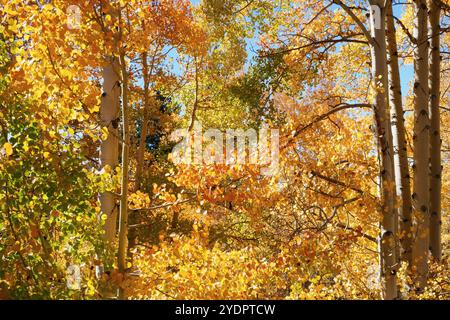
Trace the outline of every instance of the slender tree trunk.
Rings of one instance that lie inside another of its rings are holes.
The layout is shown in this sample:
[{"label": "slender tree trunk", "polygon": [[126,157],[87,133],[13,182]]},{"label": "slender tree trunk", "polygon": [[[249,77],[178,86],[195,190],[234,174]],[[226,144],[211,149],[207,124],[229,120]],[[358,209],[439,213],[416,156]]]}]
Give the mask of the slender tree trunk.
[{"label": "slender tree trunk", "polygon": [[394,173],[392,139],[387,91],[388,85],[387,59],[386,52],[386,12],[385,1],[369,1],[371,6],[370,15],[371,34],[372,72],[375,90],[374,118],[375,118],[379,150],[380,164],[380,191],[382,219],[381,218],[379,243],[380,257],[380,273],[382,288],[382,295],[383,299],[391,300],[397,298],[397,286],[395,246],[396,217],[395,206]]},{"label": "slender tree trunk", "polygon": [[430,68],[430,74],[429,78],[430,82],[430,103],[429,107],[430,117],[430,166],[431,170],[430,183],[430,248],[432,256],[439,262],[442,256],[441,237],[441,175],[442,171],[441,162],[441,147],[440,124],[440,110],[439,106],[440,102],[440,64],[441,60],[440,51],[440,8],[435,0],[429,0],[429,37],[431,41]]},{"label": "slender tree trunk", "polygon": [[[100,151],[100,159],[101,169],[107,166],[113,171],[118,164],[118,150],[119,146],[118,135],[119,100],[120,91],[119,82],[119,69],[117,61],[111,57],[111,63],[104,67],[103,72],[103,91],[100,112],[100,117],[101,127],[108,127],[108,135],[107,139],[101,142]],[[116,233],[117,213],[117,209],[115,197],[111,192],[105,192],[100,194],[101,213],[106,216],[104,228],[105,230],[105,238],[109,243],[113,243]]]},{"label": "slender tree trunk", "polygon": [[[149,114],[149,73],[147,59],[147,54],[145,51],[141,56],[143,68],[144,89],[143,96],[143,112],[141,128],[141,133],[137,153],[136,160],[136,164],[135,181],[133,191],[135,192],[141,189],[143,168],[145,150],[146,146],[146,139],[148,130]],[[128,255],[131,260],[134,259],[132,255],[131,250],[136,244],[137,232],[135,228],[130,228],[128,236]],[[129,221],[130,225],[134,225],[138,224],[139,214],[138,210],[134,210],[129,213]]]},{"label": "slender tree trunk", "polygon": [[429,98],[428,75],[428,56],[427,21],[427,7],[426,0],[415,0],[414,34],[415,38],[414,61],[415,80],[414,87],[414,132],[413,136],[414,154],[414,163],[413,168],[414,172],[413,201],[413,213],[414,217],[413,224],[414,241],[412,253],[412,264],[411,268],[413,272],[416,289],[421,290],[425,287],[428,274],[429,227],[430,222],[429,211],[429,154],[430,150],[429,137],[429,126],[428,103]]},{"label": "slender tree trunk", "polygon": [[142,53],[143,73],[144,84],[143,109],[143,117],[141,129],[141,134],[139,143],[139,147],[137,155],[136,176],[135,180],[136,182],[136,190],[139,190],[141,188],[142,174],[143,168],[144,156],[146,145],[146,140],[148,128],[149,116],[149,77],[148,70],[147,53]]},{"label": "slender tree trunk", "polygon": [[[128,76],[126,68],[125,55],[122,51],[120,54],[121,84],[122,112],[122,123],[123,127],[122,142],[122,174],[121,185],[120,208],[119,235],[118,262],[118,268],[120,273],[124,275],[127,268],[126,262],[128,241],[127,237],[128,229],[128,203],[129,163],[129,148],[130,144],[129,123],[128,96]],[[125,294],[123,288],[119,288],[119,299],[125,299]]]},{"label": "slender tree trunk", "polygon": [[400,223],[399,226],[399,233],[401,252],[397,251],[397,258],[411,263],[412,234],[411,230],[412,222],[412,205],[410,179],[410,175],[408,163],[407,152],[406,135],[403,112],[402,99],[396,35],[392,6],[392,1],[389,1],[387,8],[387,44],[388,48],[389,84],[390,110],[393,141],[394,161],[396,185],[396,191],[401,200],[401,204],[399,208]]}]

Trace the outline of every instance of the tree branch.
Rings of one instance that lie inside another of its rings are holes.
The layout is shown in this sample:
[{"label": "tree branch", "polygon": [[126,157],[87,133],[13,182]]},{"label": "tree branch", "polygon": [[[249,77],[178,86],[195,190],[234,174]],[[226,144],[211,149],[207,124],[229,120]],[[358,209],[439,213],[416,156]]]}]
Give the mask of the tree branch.
[{"label": "tree branch", "polygon": [[333,0],[332,2],[340,6],[346,13],[350,15],[350,16],[359,27],[367,39],[369,43],[372,43],[372,38],[369,32],[362,22],[347,5],[345,5],[342,1],[338,0]]}]

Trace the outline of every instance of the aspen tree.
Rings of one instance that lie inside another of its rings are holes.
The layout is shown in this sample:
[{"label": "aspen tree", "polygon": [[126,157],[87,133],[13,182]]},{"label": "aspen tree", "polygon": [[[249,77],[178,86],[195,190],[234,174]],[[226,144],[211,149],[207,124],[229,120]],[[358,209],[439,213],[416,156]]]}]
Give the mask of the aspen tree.
[{"label": "aspen tree", "polygon": [[[124,18],[121,13],[122,8],[118,7],[118,20],[119,24],[118,31],[118,49],[119,53],[121,108],[122,118],[121,165],[121,185],[120,204],[119,219],[118,242],[118,253],[117,257],[118,263],[118,270],[122,277],[125,277],[127,266],[128,231],[128,217],[129,161],[129,151],[131,140],[130,136],[129,115],[129,81],[126,60],[126,46],[123,42],[123,28]],[[119,299],[126,299],[124,287],[119,285],[118,296]]]},{"label": "aspen tree", "polygon": [[411,254],[412,238],[411,234],[412,216],[412,205],[410,181],[410,175],[408,163],[405,126],[404,122],[400,76],[396,35],[392,6],[392,0],[387,3],[387,12],[386,17],[388,57],[388,70],[389,88],[390,110],[393,143],[396,191],[397,195],[401,200],[401,204],[399,208],[399,231],[401,252],[397,258],[406,261],[411,262]]},{"label": "aspen tree", "polygon": [[143,96],[143,113],[141,129],[141,133],[137,155],[136,176],[135,178],[136,190],[139,190],[141,186],[143,166],[144,159],[144,155],[146,144],[146,140],[148,128],[149,114],[149,77],[148,70],[147,53],[145,52],[141,55],[143,70],[144,89]]},{"label": "aspen tree", "polygon": [[430,220],[429,213],[429,156],[430,152],[429,135],[429,120],[428,103],[429,98],[428,75],[428,47],[427,20],[427,5],[426,0],[414,0],[415,13],[414,20],[414,35],[415,39],[414,58],[414,131],[413,136],[414,158],[414,163],[413,168],[414,172],[413,191],[412,197],[413,201],[413,232],[414,242],[412,252],[412,264],[410,267],[413,272],[416,289],[421,290],[425,287],[427,279],[428,271],[429,229]]},{"label": "aspen tree", "polygon": [[442,256],[441,237],[441,176],[442,172],[441,159],[440,111],[440,75],[441,69],[440,65],[441,61],[440,50],[440,7],[434,0],[429,0],[429,38],[431,39],[429,75],[430,97],[429,107],[430,121],[430,167],[431,171],[430,182],[430,248],[432,256],[440,262]]},{"label": "aspen tree", "polygon": [[394,169],[393,156],[392,135],[391,131],[387,90],[388,86],[387,58],[386,53],[386,1],[369,1],[370,5],[370,21],[371,39],[370,43],[372,59],[372,74],[375,93],[374,115],[376,123],[379,150],[380,164],[380,192],[382,216],[382,220],[380,226],[380,237],[379,241],[380,259],[380,272],[382,288],[382,295],[383,299],[391,300],[397,298],[397,283],[396,268],[397,262],[395,249],[396,245],[395,237],[397,216],[395,210]]},{"label": "aspen tree", "polygon": [[380,0],[369,0],[370,22],[370,34],[359,18],[355,15],[352,9],[339,0],[333,1],[342,7],[345,12],[350,15],[366,37],[370,45],[372,62],[372,79],[375,92],[375,100],[373,104],[376,135],[380,169],[379,180],[379,189],[382,218],[380,225],[379,250],[380,258],[380,279],[383,299],[390,300],[397,298],[397,264],[396,249],[397,213],[395,209],[395,185],[392,137],[387,89],[388,85],[387,57],[386,52],[386,1]]},{"label": "aspen tree", "polygon": [[[129,148],[130,144],[129,123],[128,96],[128,76],[126,68],[125,55],[123,51],[120,54],[121,82],[121,87],[122,127],[122,166],[121,189],[120,201],[119,232],[118,264],[119,271],[123,276],[127,268],[127,263],[126,263],[128,240],[127,236],[128,232],[128,194],[129,172],[128,174],[129,166]],[[123,299],[125,297],[123,288],[119,288],[119,299]]]},{"label": "aspen tree", "polygon": [[[112,57],[109,64],[106,65],[103,70],[103,90],[100,111],[100,124],[108,129],[108,137],[101,142],[100,151],[100,162],[101,168],[109,167],[113,171],[118,163],[118,149],[119,145],[118,136],[119,98],[120,91],[119,82],[119,70],[117,60]],[[111,192],[104,192],[100,194],[101,213],[106,217],[104,228],[105,228],[105,237],[108,242],[113,242],[116,234],[117,208],[115,197]]]}]

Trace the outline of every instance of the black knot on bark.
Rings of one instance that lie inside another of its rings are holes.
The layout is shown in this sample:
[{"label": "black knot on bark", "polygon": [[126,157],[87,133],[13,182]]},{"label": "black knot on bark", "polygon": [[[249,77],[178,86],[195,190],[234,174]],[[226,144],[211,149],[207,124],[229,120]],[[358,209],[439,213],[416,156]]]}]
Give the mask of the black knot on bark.
[{"label": "black knot on bark", "polygon": [[117,118],[111,121],[111,124],[115,130],[116,128],[117,130],[118,126],[120,120],[121,119]]},{"label": "black knot on bark", "polygon": [[385,239],[389,237],[393,236],[393,232],[388,230],[384,232],[382,236],[382,239]]}]

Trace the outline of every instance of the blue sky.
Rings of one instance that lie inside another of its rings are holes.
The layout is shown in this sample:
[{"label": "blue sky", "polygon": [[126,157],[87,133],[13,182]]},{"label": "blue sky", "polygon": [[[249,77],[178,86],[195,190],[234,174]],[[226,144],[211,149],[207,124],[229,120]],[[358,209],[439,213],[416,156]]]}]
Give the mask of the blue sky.
[{"label": "blue sky", "polygon": [[[413,67],[412,65],[408,65],[400,64],[402,94],[405,95],[408,93],[409,88],[409,84],[414,74]],[[256,44],[256,39],[247,39],[247,45],[248,61],[251,61],[255,54],[251,49],[255,49],[256,47],[255,42]],[[394,15],[400,17],[404,9],[404,5],[396,5],[393,7]],[[189,0],[194,6],[200,4],[201,0]]]},{"label": "blue sky", "polygon": [[[402,64],[401,66],[400,64],[401,80],[402,94],[405,95],[408,93],[409,87],[409,83],[413,78],[414,74],[414,70],[413,65],[406,65]],[[404,9],[404,5],[394,5],[393,8],[393,12],[396,17],[400,17],[401,16]]]},{"label": "blue sky", "polygon": [[[409,88],[409,84],[414,75],[413,66],[411,65],[407,65],[401,64],[400,66],[401,78],[401,82],[402,92],[404,95],[408,93]],[[255,39],[247,39],[247,50],[249,62],[254,56],[254,54],[251,49],[256,47],[255,44]],[[394,15],[398,17],[401,16],[404,9],[404,5],[396,5],[393,7]],[[196,5],[200,4],[200,0],[189,0],[192,4]]]}]

